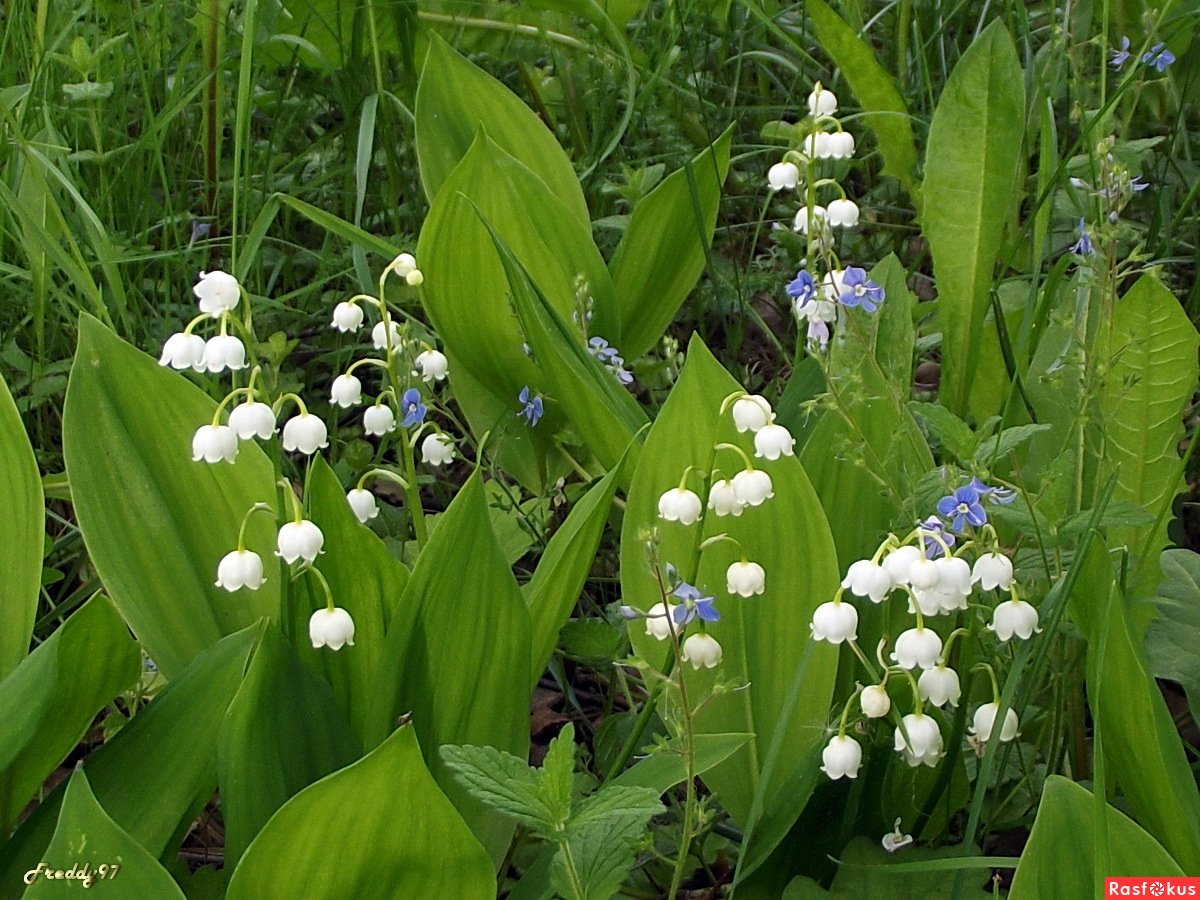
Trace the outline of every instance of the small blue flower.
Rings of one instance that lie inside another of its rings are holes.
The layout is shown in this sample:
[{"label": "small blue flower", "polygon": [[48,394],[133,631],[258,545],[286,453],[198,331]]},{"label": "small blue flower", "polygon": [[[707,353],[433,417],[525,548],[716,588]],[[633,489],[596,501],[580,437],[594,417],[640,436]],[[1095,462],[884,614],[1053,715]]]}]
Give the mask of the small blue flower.
[{"label": "small blue flower", "polygon": [[406,428],[419,424],[423,421],[427,412],[427,407],[421,403],[421,396],[418,390],[414,388],[409,388],[403,394],[401,407],[404,414],[401,425]]},{"label": "small blue flower", "polygon": [[633,382],[633,374],[624,368],[624,361],[615,347],[610,346],[604,338],[595,336],[588,340],[588,352],[603,364],[617,379],[622,385],[627,385]]},{"label": "small blue flower", "polygon": [[692,619],[698,616],[702,621],[713,622],[719,621],[720,615],[715,606],[715,596],[704,596],[698,588],[686,582],[682,582],[673,590],[673,595],[683,601],[675,606],[672,615],[676,625],[680,627],[686,626]]},{"label": "small blue flower", "polygon": [[[944,523],[936,516],[930,516],[918,526],[926,533],[922,534],[926,558],[933,560],[944,554],[943,543],[948,547],[953,547],[956,542],[954,535],[946,532]],[[932,535],[937,535],[941,541],[935,539]]]},{"label": "small blue flower", "polygon": [[989,486],[976,477],[972,479],[969,486],[975,489],[978,494],[988,501],[1006,505],[1016,500],[1016,492],[1008,488]]},{"label": "small blue flower", "polygon": [[1123,36],[1120,41],[1119,48],[1111,51],[1111,59],[1110,64],[1114,69],[1119,70],[1130,57],[1131,53],[1129,52],[1130,40],[1128,36]]},{"label": "small blue flower", "polygon": [[794,299],[798,308],[803,306],[815,295],[815,286],[813,278],[807,270],[802,269],[797,272],[796,278],[787,284],[785,289],[788,295]]},{"label": "small blue flower", "polygon": [[869,313],[875,312],[879,304],[885,300],[885,294],[883,288],[867,278],[867,274],[864,269],[856,267],[847,267],[842,278],[843,290],[838,299],[841,304],[848,307],[861,306],[863,310]]},{"label": "small blue flower", "polygon": [[978,528],[987,522],[986,511],[980,502],[981,498],[979,492],[971,483],[956,490],[953,494],[942,498],[937,505],[937,511],[943,518],[952,519],[951,527],[954,532],[962,533],[967,523]]},{"label": "small blue flower", "polygon": [[1078,225],[1080,236],[1076,243],[1071,246],[1070,250],[1073,254],[1081,256],[1091,255],[1095,252],[1093,244],[1089,233],[1086,229],[1086,223],[1084,218],[1080,218]]},{"label": "small blue flower", "polygon": [[1151,185],[1144,181],[1140,175],[1137,175],[1130,179],[1127,185],[1128,189],[1135,193],[1138,193],[1147,189]]},{"label": "small blue flower", "polygon": [[1157,72],[1162,73],[1170,65],[1176,61],[1174,54],[1166,48],[1165,44],[1160,42],[1151,47],[1149,51],[1143,54],[1141,58],[1142,62],[1148,66],[1155,68]]},{"label": "small blue flower", "polygon": [[519,414],[525,417],[530,428],[536,426],[544,414],[544,407],[543,398],[539,395],[531,395],[530,387],[526,384],[519,393],[518,400],[524,406]]}]

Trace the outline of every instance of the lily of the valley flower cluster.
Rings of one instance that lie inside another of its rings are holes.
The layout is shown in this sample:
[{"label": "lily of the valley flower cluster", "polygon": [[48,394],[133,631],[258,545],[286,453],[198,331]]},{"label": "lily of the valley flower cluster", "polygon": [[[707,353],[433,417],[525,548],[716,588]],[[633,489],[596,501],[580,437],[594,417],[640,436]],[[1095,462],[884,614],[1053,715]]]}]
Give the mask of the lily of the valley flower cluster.
[{"label": "lily of the valley flower cluster", "polygon": [[[644,617],[646,634],[661,640],[681,641],[681,658],[697,668],[715,668],[721,661],[724,652],[718,641],[707,633],[707,625],[720,619],[715,596],[691,584],[670,578],[669,594],[644,614],[626,607],[623,611],[628,617]],[[768,472],[756,467],[746,452],[736,444],[718,443],[714,449],[731,452],[743,467],[730,476],[720,469],[705,475],[708,486],[707,509],[715,515],[739,517],[775,496],[772,480]],[[730,413],[738,433],[753,433],[756,459],[771,461],[793,455],[794,439],[785,427],[776,423],[770,403],[761,396],[738,392],[725,399],[720,411]],[[722,541],[735,543],[741,552],[741,559],[730,564],[726,571],[725,592],[744,599],[765,593],[767,575],[762,565],[751,560],[742,544],[724,533],[703,541],[701,550]],[[658,516],[665,521],[691,527],[703,519],[705,505],[700,496],[687,486],[696,471],[690,466],[682,475],[678,486],[663,493],[658,500]],[[696,630],[683,637],[691,622],[696,622]]]},{"label": "lily of the valley flower cluster", "polygon": [[[954,641],[977,633],[969,627],[954,628],[944,640],[925,620],[942,616],[955,617],[991,606],[986,628],[998,641],[1029,640],[1038,629],[1038,609],[1022,599],[1010,558],[1003,551],[988,517],[988,504],[1012,502],[1014,493],[973,479],[938,501],[937,514],[922,522],[903,539],[890,534],[871,558],[852,562],[834,598],[815,609],[810,626],[813,640],[849,644],[874,680],[874,670],[857,644],[858,609],[844,594],[878,605],[895,596],[903,598],[916,624],[896,637],[888,666],[883,660],[884,639],[876,653],[883,673],[878,682],[861,687],[845,702],[838,730],[823,751],[823,770],[831,779],[856,778],[862,762],[862,746],[846,732],[855,706],[865,721],[891,716],[895,724],[893,747],[912,766],[936,766],[945,753],[941,725],[926,708],[957,707],[962,696],[959,673],[951,666]],[[987,662],[978,665],[991,677],[993,701],[977,708],[968,740],[978,754],[995,733],[1003,743],[1018,736],[1018,715],[1009,708],[999,729],[995,726],[1001,700],[995,673]],[[912,695],[912,711],[902,716],[893,710],[887,687],[892,676],[908,680]],[[977,600],[969,606],[968,599],[978,592],[1000,599],[993,605]]]},{"label": "lily of the valley flower cluster", "polygon": [[[343,410],[363,403],[363,383],[354,372],[368,365],[381,372],[381,389],[362,417],[363,431],[383,439],[398,428],[405,429],[400,441],[409,479],[385,469],[371,469],[347,495],[347,502],[358,519],[365,523],[379,514],[374,495],[363,487],[368,478],[383,477],[407,485],[415,482],[411,453],[423,431],[430,430],[420,445],[422,460],[434,467],[450,463],[455,457],[454,441],[425,419],[428,411],[417,383],[429,386],[446,378],[448,366],[445,355],[430,346],[408,342],[383,298],[386,279],[394,274],[410,287],[418,287],[424,279],[411,254],[401,254],[383,271],[378,298],[359,294],[335,306],[330,327],[344,333],[355,333],[364,325],[364,306],[373,307],[380,315],[372,330],[372,343],[384,358],[360,358],[331,382],[330,403]],[[283,451],[311,456],[329,445],[326,421],[310,412],[301,396],[288,392],[272,399],[259,383],[260,368],[253,367],[245,386],[233,388],[219,404],[210,422],[199,427],[193,438],[193,461],[211,464],[236,461],[240,441],[275,437],[280,413],[291,403],[297,410],[279,429]],[[194,290],[201,314],[165,342],[160,365],[213,373],[245,369],[247,353],[242,340],[227,332],[241,325],[233,314],[248,298],[236,279],[223,271],[203,272]],[[292,517],[278,529],[276,555],[294,569],[293,579],[309,573],[320,585],[328,602],[310,616],[309,633],[313,648],[353,646],[354,622],[346,610],[335,605],[329,584],[314,563],[323,551],[324,535],[315,523],[305,518],[303,505],[287,480],[279,484],[292,509]],[[245,531],[251,515],[262,512],[277,515],[268,504],[256,504],[244,516],[235,548],[218,561],[216,585],[228,591],[256,590],[265,582],[262,558],[245,546]],[[206,341],[192,332],[205,319],[218,319],[219,333]],[[221,418],[231,405],[226,422]]]},{"label": "lily of the valley flower cluster", "polygon": [[[803,201],[794,218],[794,230],[806,236],[807,252],[803,267],[786,287],[798,320],[807,324],[807,338],[822,349],[827,345],[840,307],[859,308],[872,314],[885,299],[883,288],[869,279],[865,269],[850,265],[843,267],[834,252],[832,228],[853,228],[859,222],[860,209],[834,177],[818,177],[822,161],[851,159],[856,145],[853,136],[845,130],[836,115],[838,104],[836,96],[818,84],[808,98],[809,116],[796,129],[799,145],[787,151],[782,159],[768,170],[768,184],[772,191],[794,190],[801,194]],[[833,193],[837,196],[823,205],[819,202],[821,193]]]}]

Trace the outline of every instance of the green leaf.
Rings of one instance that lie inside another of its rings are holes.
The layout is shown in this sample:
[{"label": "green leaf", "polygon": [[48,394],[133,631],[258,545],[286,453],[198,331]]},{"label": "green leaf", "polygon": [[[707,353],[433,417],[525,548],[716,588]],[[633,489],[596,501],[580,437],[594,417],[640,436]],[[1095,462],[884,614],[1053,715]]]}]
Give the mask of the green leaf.
[{"label": "green leaf", "polygon": [[981,441],[974,455],[974,461],[977,465],[987,468],[1005,461],[1009,454],[1039,434],[1051,430],[1051,426],[1047,424],[1032,424],[1007,428],[995,435]]},{"label": "green leaf", "polygon": [[709,147],[662,182],[635,205],[628,224],[609,266],[621,315],[621,341],[619,348],[626,359],[635,359],[646,353],[659,339],[706,267],[724,182],[729,166],[732,125]]},{"label": "green leaf", "polygon": [[413,726],[406,723],[363,759],[294,795],[272,818],[249,847],[230,880],[228,900],[260,900],[265,897],[299,897],[334,900],[349,897],[384,900],[399,897],[492,897],[496,887],[488,856],[426,770]]},{"label": "green leaf", "polygon": [[652,788],[629,786],[610,783],[585,800],[572,815],[568,830],[577,833],[608,820],[618,821],[641,825],[647,819],[665,811],[659,799],[659,792]]},{"label": "green leaf", "polygon": [[[1063,776],[1050,775],[1045,782],[1033,827],[1013,879],[1011,895],[1029,897],[1081,897],[1098,896],[1105,886],[1094,882],[1096,804],[1093,793]],[[1104,829],[1107,833],[1107,865],[1103,874],[1109,877],[1153,876],[1163,877],[1180,876],[1185,873],[1158,841],[1120,811],[1104,802]],[[1105,732],[1106,745],[1110,732]]]},{"label": "green leaf", "polygon": [[1195,651],[1200,644],[1200,555],[1187,549],[1169,549],[1161,554],[1162,581],[1153,600],[1159,616],[1147,625],[1144,646],[1150,668],[1154,676],[1178,682],[1186,690],[1193,717],[1200,720],[1200,656]]},{"label": "green leaf", "polygon": [[573,723],[567,722],[550,744],[543,762],[541,773],[542,792],[550,808],[556,814],[555,825],[562,825],[570,815],[572,806],[575,762],[575,732]]},{"label": "green leaf", "polygon": [[[678,742],[673,741],[665,747],[657,748],[609,783],[615,785],[652,788],[661,795],[687,779],[687,768]],[[725,734],[699,734],[695,736],[693,765],[695,775],[701,775],[722,762],[746,745],[755,736],[748,733],[729,733]]]},{"label": "green leaf", "polygon": [[498,864],[512,836],[512,825],[491,812],[454,781],[437,753],[445,743],[487,745],[523,757],[528,749],[529,654],[530,624],[524,601],[491,530],[481,476],[477,470],[459,491],[419,556],[401,602],[402,615],[393,616],[385,639],[383,661],[377,681],[377,705],[368,746],[378,741],[400,714],[410,710],[432,774]]},{"label": "green leaf", "polygon": [[320,778],[360,758],[363,747],[339,711],[328,683],[303,665],[275,627],[267,627],[261,639],[241,687],[230,706],[221,729],[218,750],[218,774],[225,831],[225,861],[231,870],[265,822],[291,797]]},{"label": "green leaf", "polygon": [[[576,224],[589,227],[589,215],[577,175],[569,159],[545,124],[508,89],[463,57],[435,34],[431,38],[416,97],[416,141],[421,180],[428,200],[433,204],[459,162],[468,152],[481,128],[509,155],[537,174]],[[568,223],[555,219],[556,229]]]},{"label": "green leaf", "polygon": [[[841,863],[830,889],[826,891],[810,878],[799,877],[789,883],[781,900],[816,900],[820,898],[842,898],[846,900],[873,900],[884,895],[891,900],[925,900],[932,897],[950,897],[956,894],[957,871],[935,868],[938,862],[962,856],[962,846],[953,846],[936,849],[909,847],[894,855],[887,852],[876,842],[860,836],[853,839],[841,853]],[[960,896],[981,899],[995,896],[979,887],[990,879],[991,871],[986,865],[965,870],[962,890],[957,892]],[[929,871],[919,871],[921,864],[929,865]]]},{"label": "green leaf", "polygon": [[1024,81],[1016,51],[1002,21],[997,18],[981,33],[959,60],[945,86],[932,120],[926,154],[922,224],[932,252],[938,296],[938,314],[942,335],[942,403],[961,416],[965,416],[975,370],[974,362],[989,304],[989,293],[1006,220],[1019,199],[1016,180],[1022,149],[1025,112]]},{"label": "green leaf", "polygon": [[977,440],[976,436],[968,424],[940,404],[914,400],[908,402],[907,407],[914,418],[923,424],[953,458],[962,463],[966,463],[974,457]]},{"label": "green leaf", "polygon": [[44,499],[36,459],[13,399],[4,380],[0,377],[0,508],[4,508],[5,528],[0,545],[0,572],[5,573],[0,583],[0,610],[5,626],[0,632],[0,681],[12,672],[27,654],[38,606],[44,539]]},{"label": "green leaf", "polygon": [[610,784],[585,800],[568,825],[565,840],[555,858],[551,871],[552,882],[564,897],[580,900],[610,900],[632,868],[635,858],[632,843],[644,834],[646,819],[665,811],[654,789],[629,787]]},{"label": "green leaf", "polygon": [[183,900],[184,894],[169,874],[148,851],[109,817],[92,792],[83,769],[79,766],[71,776],[55,832],[44,855],[49,869],[79,873],[79,877],[61,881],[38,875],[24,895],[28,899],[61,897],[64,890],[78,884],[89,897],[122,899],[131,897],[176,898]]},{"label": "green leaf", "polygon": [[822,0],[810,0],[805,6],[820,46],[833,61],[863,108],[865,124],[874,132],[884,161],[883,173],[897,178],[920,210],[920,190],[914,175],[917,159],[910,114],[892,78],[879,62],[870,46],[860,38],[850,26]]},{"label": "green leaf", "polygon": [[[1143,275],[1117,304],[1107,336],[1112,364],[1099,399],[1105,445],[1100,480],[1115,472],[1117,482],[1112,499],[1143,507],[1156,517],[1167,510],[1173,496],[1184,489],[1178,446],[1184,435],[1183,416],[1200,374],[1197,358],[1200,337],[1177,299],[1152,275]],[[1140,556],[1132,585],[1150,591],[1158,574],[1158,555],[1167,543],[1167,517],[1163,515],[1158,526],[1109,529],[1109,540],[1114,546],[1123,543]]]},{"label": "green leaf", "polygon": [[[647,565],[643,532],[655,527],[661,535],[657,558],[676,566],[681,577],[709,592],[721,594],[721,620],[708,628],[725,650],[719,671],[724,678],[750,687],[714,697],[696,718],[699,734],[753,733],[755,738],[705,775],[705,780],[735,820],[744,824],[761,773],[762,755],[773,740],[806,640],[797,640],[791,624],[801,628],[817,605],[832,595],[838,581],[838,567],[825,515],[802,467],[793,456],[762,464],[773,480],[775,498],[737,518],[706,516],[703,525],[685,526],[657,518],[657,503],[663,492],[676,487],[689,464],[700,469],[688,477],[691,487],[705,497],[703,479],[715,466],[728,476],[744,467],[740,458],[729,450],[713,451],[717,442],[732,442],[749,448],[748,436],[736,434],[730,414],[720,414],[721,401],[739,388],[698,338],[693,337],[682,372],[650,432],[629,492],[621,540],[621,573],[623,602],[644,612],[661,599],[656,578]],[[786,733],[787,753],[773,775],[767,797],[798,814],[806,798],[777,794],[797,761],[822,737],[832,691],[837,651],[831,646],[815,647],[814,664]],[[767,573],[766,594],[745,600],[725,594],[725,571],[739,555],[730,542],[719,542],[700,553],[701,539],[728,532]],[[636,625],[629,628],[635,650],[653,665],[663,665],[667,650]],[[710,689],[715,674],[695,671],[683,670],[699,699]]]},{"label": "green leaf", "polygon": [[87,732],[98,710],[137,679],[141,657],[123,622],[105,597],[94,596],[0,683],[0,717],[5,724],[0,741],[0,833],[7,834],[32,796]]},{"label": "green leaf", "polygon": [[543,837],[550,837],[566,819],[569,812],[569,797],[567,809],[555,808],[543,787],[543,780],[537,769],[531,768],[521,759],[492,747],[481,746],[443,745],[440,750],[441,759],[455,778],[476,798],[489,807],[505,814]]},{"label": "green leaf", "polygon": [[1087,556],[1073,563],[1081,568],[1070,602],[1070,612],[1088,643],[1087,674],[1088,705],[1102,735],[1106,767],[1121,788],[1134,818],[1162,844],[1186,871],[1200,871],[1200,798],[1177,730],[1160,691],[1149,670],[1119,587],[1114,580],[1107,548],[1099,539],[1092,541]]},{"label": "green leaf", "polygon": [[[107,743],[87,758],[85,765],[92,786],[100,802],[116,822],[154,856],[161,856],[183,821],[192,819],[197,801],[206,803],[216,785],[216,743],[221,723],[242,679],[244,667],[255,641],[257,628],[251,627],[225,638],[203,652]],[[62,785],[39,805],[7,844],[0,847],[0,883],[13,883],[41,860],[53,832],[64,791]]]},{"label": "green leaf", "polygon": [[242,442],[236,463],[212,465],[191,460],[191,440],[197,428],[210,422],[216,404],[178,373],[167,370],[114,335],[97,320],[86,315],[81,319],[79,343],[66,397],[63,427],[64,453],[76,512],[88,551],[117,609],[164,674],[173,679],[204,647],[265,617],[278,616],[280,576],[274,555],[275,523],[265,516],[253,516],[246,531],[246,547],[263,557],[266,581],[258,591],[230,593],[214,585],[218,561],[236,546],[242,515],[256,502],[276,503],[272,464],[254,442]]}]

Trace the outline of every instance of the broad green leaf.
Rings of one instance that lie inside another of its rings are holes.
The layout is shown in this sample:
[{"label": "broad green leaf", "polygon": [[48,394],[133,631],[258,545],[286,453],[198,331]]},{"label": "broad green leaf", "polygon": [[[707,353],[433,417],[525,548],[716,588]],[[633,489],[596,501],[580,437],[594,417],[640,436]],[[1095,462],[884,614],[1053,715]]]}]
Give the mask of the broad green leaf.
[{"label": "broad green leaf", "polygon": [[293,614],[294,644],[299,657],[328,681],[343,712],[361,741],[369,733],[371,712],[375,701],[376,679],[383,664],[384,636],[409,579],[409,572],[370,529],[360,523],[348,504],[345,491],[330,467],[319,457],[313,461],[309,479],[310,516],[325,535],[324,551],[316,566],[329,582],[336,604],[349,612],[355,624],[355,647],[336,652],[311,648],[306,629],[311,612],[325,603],[324,595],[310,577],[300,579],[304,589],[292,591],[296,601],[303,605]]},{"label": "broad green leaf", "polygon": [[[663,492],[678,486],[689,464],[699,470],[688,475],[688,485],[703,497],[707,494],[707,475],[715,469],[727,478],[745,466],[740,457],[729,450],[714,451],[717,442],[732,442],[753,452],[749,436],[736,434],[730,414],[720,415],[721,402],[739,388],[698,338],[692,338],[685,367],[650,432],[630,490],[622,532],[621,571],[623,602],[644,612],[661,599],[656,578],[647,564],[644,532],[655,527],[662,538],[657,550],[659,564],[674,564],[682,578],[717,596],[722,618],[708,629],[724,648],[721,676],[748,688],[714,697],[697,717],[699,734],[753,733],[755,738],[706,774],[704,779],[734,819],[744,824],[761,773],[762,757],[774,736],[807,638],[800,636],[815,607],[832,595],[838,581],[838,566],[825,515],[802,467],[793,456],[759,464],[772,478],[775,497],[737,517],[706,516],[703,523],[690,526],[659,520],[656,506]],[[775,770],[767,797],[775,804],[786,801],[776,791],[810,747],[820,740],[828,712],[836,666],[836,649],[825,645],[817,647],[801,698],[787,730],[787,753]],[[725,592],[725,569],[739,557],[734,545],[723,541],[699,552],[700,540],[725,532],[740,542],[747,555],[766,569],[766,594],[746,600]],[[629,628],[635,650],[652,665],[663,665],[667,647],[645,636],[639,622]],[[713,672],[693,672],[689,665],[684,671],[698,698],[704,695],[714,680]],[[807,798],[789,796],[786,802],[797,815]]]},{"label": "broad green leaf", "polygon": [[[539,118],[503,85],[461,56],[441,38],[433,34],[416,96],[416,139],[421,181],[427,198],[432,205],[475,140],[481,127],[504,151],[539,176],[577,226],[589,227],[589,215],[575,170],[556,139]],[[567,225],[560,220],[554,220],[556,228]],[[471,258],[459,253],[457,259]]]},{"label": "broad green leaf", "polygon": [[[668,746],[656,749],[610,782],[614,785],[653,788],[661,795],[686,780],[687,770],[684,758],[677,742],[673,742]],[[695,736],[693,766],[696,775],[701,775],[722,762],[746,745],[755,736],[747,733],[699,734]]]},{"label": "broad green leaf", "polygon": [[1082,567],[1071,597],[1070,612],[1088,644],[1087,675],[1087,702],[1102,734],[1106,767],[1122,790],[1134,818],[1162,844],[1186,871],[1200,871],[1200,798],[1176,727],[1148,666],[1119,586],[1114,580],[1108,551],[1101,540],[1092,540],[1088,554],[1073,564]]},{"label": "broad green leaf", "polygon": [[6,724],[0,735],[0,833],[7,835],[26,804],[87,731],[99,710],[136,680],[141,657],[122,620],[105,597],[94,596],[28,657],[0,685],[0,719]]},{"label": "broad green leaf", "polygon": [[0,508],[4,509],[4,529],[0,536],[0,572],[5,573],[0,585],[0,608],[5,626],[0,632],[0,681],[14,670],[28,652],[38,603],[44,541],[44,503],[42,487],[34,454],[16,406],[4,380],[0,377]]},{"label": "broad green leaf", "polygon": [[181,375],[163,368],[109,331],[98,320],[86,315],[81,319],[79,343],[66,397],[63,428],[64,452],[75,509],[88,551],[114,603],[149,654],[169,679],[176,675],[206,647],[264,617],[278,616],[280,576],[274,555],[275,525],[266,515],[253,516],[246,531],[246,547],[263,557],[266,581],[259,590],[230,593],[214,585],[218,561],[236,546],[242,516],[255,502],[277,503],[272,464],[254,442],[242,442],[236,464],[193,462],[190,443],[197,428],[211,421],[216,404]]},{"label": "broad green leaf", "polygon": [[491,530],[480,473],[476,472],[459,491],[419,556],[401,601],[402,615],[393,616],[385,641],[382,666],[377,681],[377,706],[368,747],[387,735],[398,715],[410,711],[432,773],[498,865],[512,836],[512,825],[491,812],[453,780],[437,752],[446,743],[487,745],[522,757],[528,750],[529,657],[530,623],[524,601]]},{"label": "broad green leaf", "polygon": [[[102,805],[118,824],[154,856],[161,856],[183,821],[190,821],[197,801],[206,803],[216,785],[216,744],[221,722],[241,680],[258,628],[252,627],[225,638],[203,652],[107,743],[87,758],[85,764],[91,785]],[[8,843],[0,847],[0,883],[12,883],[41,860],[53,832],[63,796],[62,785],[41,803]],[[131,782],[131,773],[136,773],[136,783]]]},{"label": "broad green leaf", "polygon": [[985,317],[989,306],[989,293],[1006,220],[1019,199],[1016,181],[1022,147],[1025,114],[1024,81],[1016,52],[1002,20],[994,20],[959,59],[945,86],[932,120],[926,153],[922,223],[932,253],[938,294],[938,313],[942,336],[942,402],[952,411],[965,416]]},{"label": "broad green leaf", "polygon": [[974,462],[981,467],[989,467],[998,462],[1002,462],[1016,449],[1032,439],[1037,435],[1050,430],[1051,426],[1044,424],[1031,424],[1007,428],[995,435],[981,441],[974,455]]},{"label": "broad green leaf", "polygon": [[543,788],[543,779],[539,770],[530,767],[521,759],[492,747],[479,746],[443,745],[440,750],[441,759],[457,781],[475,797],[492,809],[499,811],[541,836],[550,837],[565,821],[569,813],[569,798],[565,809],[551,802]]},{"label": "broad green leaf", "polygon": [[482,898],[495,896],[495,883],[489,858],[425,768],[414,727],[406,722],[366,757],[299,792],[274,815],[247,850],[229,882],[228,900],[260,900],[265,897],[291,897],[369,900],[390,900],[397,897],[443,897]]},{"label": "broad green leaf", "polygon": [[[1177,299],[1152,275],[1143,275],[1117,304],[1105,336],[1112,364],[1100,396],[1101,423],[1105,445],[1100,480],[1115,472],[1117,480],[1113,498],[1143,507],[1156,517],[1168,507],[1173,496],[1184,489],[1178,446],[1184,436],[1183,415],[1200,376],[1197,355],[1200,337]],[[1132,582],[1138,589],[1152,590],[1158,571],[1158,554],[1167,543],[1166,515],[1157,527],[1109,529],[1110,544],[1125,544],[1139,556]]]},{"label": "broad green leaf", "polygon": [[[936,849],[907,847],[901,853],[889,854],[875,841],[856,836],[840,855],[841,864],[829,890],[824,890],[814,880],[801,876],[791,882],[782,895],[782,900],[816,900],[820,898],[841,898],[845,900],[874,900],[879,897],[886,897],[890,900],[926,900],[930,898],[947,898],[955,895],[956,870],[936,868],[938,862],[951,860],[962,855],[962,846],[953,846]],[[963,889],[956,895],[979,900],[995,896],[981,887],[991,876],[991,869],[984,863],[973,869],[966,869],[963,878]],[[914,870],[923,863],[930,865],[929,871]]]},{"label": "broad green leaf", "polygon": [[93,794],[83,769],[79,766],[71,776],[54,834],[45,853],[45,860],[51,870],[73,872],[83,876],[63,881],[50,879],[39,873],[23,896],[29,900],[37,898],[56,898],[77,885],[82,888],[86,896],[121,900],[134,897],[183,900],[184,894],[168,872],[157,860],[107,814]]},{"label": "broad green leaf", "polygon": [[1161,554],[1162,580],[1153,601],[1159,615],[1147,627],[1144,645],[1150,668],[1156,677],[1177,681],[1186,691],[1194,718],[1200,718],[1200,656],[1195,652],[1200,643],[1200,554],[1184,549],[1169,549]]},{"label": "broad green leaf", "polygon": [[[1094,883],[1096,808],[1095,798],[1089,790],[1062,776],[1052,775],[1046,779],[1033,826],[1012,883],[1011,897],[1098,897],[1105,885]],[[1105,802],[1103,827],[1108,834],[1106,877],[1157,876],[1180,876],[1185,873],[1155,838],[1117,809]]]},{"label": "broad green leaf", "polygon": [[917,158],[909,111],[892,78],[878,61],[871,47],[823,0],[809,0],[805,7],[822,50],[832,59],[863,108],[865,125],[875,134],[884,162],[883,174],[897,177],[920,211],[920,188],[915,178]]},{"label": "broad green leaf", "polygon": [[276,628],[268,626],[263,633],[242,685],[228,710],[220,732],[218,748],[218,776],[225,833],[225,861],[231,870],[265,822],[291,797],[320,778],[360,758],[363,746],[340,712],[328,683],[304,666]]},{"label": "broad green leaf", "polygon": [[668,177],[637,203],[610,265],[621,318],[621,351],[627,360],[642,356],[658,341],[705,268],[729,162],[732,126],[708,148]]}]

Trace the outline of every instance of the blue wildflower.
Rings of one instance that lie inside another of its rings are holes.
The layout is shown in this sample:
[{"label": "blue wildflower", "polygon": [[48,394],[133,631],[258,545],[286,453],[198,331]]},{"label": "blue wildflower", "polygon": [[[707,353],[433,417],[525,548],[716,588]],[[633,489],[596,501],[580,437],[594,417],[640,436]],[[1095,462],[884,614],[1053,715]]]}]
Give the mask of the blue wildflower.
[{"label": "blue wildflower", "polygon": [[414,388],[409,388],[403,393],[401,409],[404,414],[401,425],[406,428],[419,424],[423,421],[427,412],[427,407],[421,403],[421,396],[418,390]]},{"label": "blue wildflower", "polygon": [[686,626],[693,618],[697,617],[706,622],[718,622],[721,616],[715,607],[715,596],[706,596],[696,587],[686,582],[681,582],[672,593],[683,602],[674,607],[672,616],[677,627]]},{"label": "blue wildflower", "polygon": [[848,307],[861,306],[863,310],[869,313],[875,312],[879,304],[885,300],[885,294],[883,288],[868,278],[865,270],[857,267],[847,267],[842,278],[843,291],[838,299],[841,304]]},{"label": "blue wildflower", "polygon": [[588,352],[603,364],[617,379],[622,385],[627,385],[633,382],[633,374],[624,368],[624,361],[615,347],[610,346],[604,338],[595,336],[588,340]]},{"label": "blue wildflower", "polygon": [[1150,186],[1149,183],[1145,182],[1139,174],[1130,179],[1127,185],[1128,189],[1135,193],[1138,193],[1145,190]]},{"label": "blue wildflower", "polygon": [[932,560],[944,554],[943,544],[948,547],[953,547],[956,541],[955,536],[946,532],[944,523],[936,516],[931,516],[919,524],[922,534],[926,559]]},{"label": "blue wildflower", "polygon": [[956,490],[952,494],[942,498],[937,505],[937,511],[943,518],[952,519],[951,527],[953,531],[961,533],[967,523],[978,528],[987,522],[987,514],[980,501],[981,497],[978,491],[971,483]]},{"label": "blue wildflower", "polygon": [[992,487],[986,484],[976,477],[972,479],[969,486],[975,489],[980,496],[991,502],[1007,505],[1016,499],[1016,492],[1010,488]]},{"label": "blue wildflower", "polygon": [[815,284],[811,274],[806,270],[802,269],[797,272],[796,278],[787,284],[785,289],[788,295],[796,301],[795,306],[798,308],[803,306],[815,295]]},{"label": "blue wildflower", "polygon": [[1119,70],[1130,57],[1131,53],[1129,52],[1130,44],[1130,40],[1128,36],[1122,36],[1120,43],[1119,48],[1111,51],[1111,59],[1110,64],[1114,69]]},{"label": "blue wildflower", "polygon": [[1091,255],[1095,252],[1093,244],[1089,233],[1086,229],[1086,223],[1084,218],[1080,218],[1078,225],[1080,236],[1076,243],[1071,246],[1070,250],[1073,254],[1081,256]]},{"label": "blue wildflower", "polygon": [[524,406],[519,414],[525,417],[530,427],[536,426],[544,414],[544,407],[543,398],[539,395],[532,395],[529,386],[525,385],[519,393],[518,400]]},{"label": "blue wildflower", "polygon": [[1164,72],[1167,67],[1176,61],[1174,54],[1166,48],[1165,44],[1160,42],[1151,47],[1150,50],[1143,54],[1141,58],[1142,62],[1148,66],[1153,68],[1160,73]]}]

